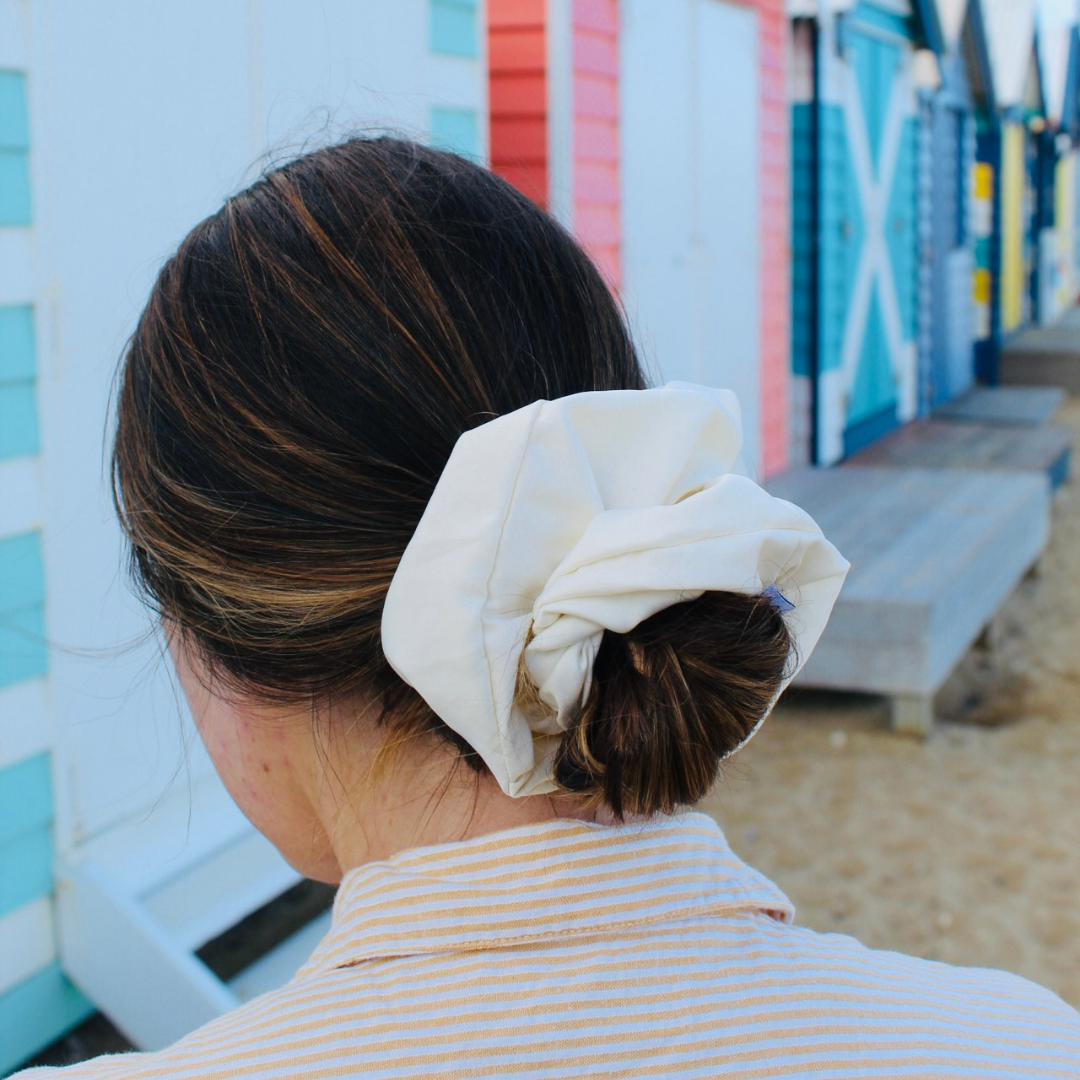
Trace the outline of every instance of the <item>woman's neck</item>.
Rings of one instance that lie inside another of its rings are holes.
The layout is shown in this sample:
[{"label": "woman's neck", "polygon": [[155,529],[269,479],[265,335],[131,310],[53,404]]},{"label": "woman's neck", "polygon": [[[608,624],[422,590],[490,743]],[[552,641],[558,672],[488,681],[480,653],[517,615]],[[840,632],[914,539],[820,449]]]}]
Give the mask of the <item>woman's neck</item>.
[{"label": "woman's neck", "polygon": [[576,799],[556,794],[515,799],[506,796],[490,773],[471,770],[454,748],[431,735],[404,743],[388,761],[384,751],[385,727],[376,723],[373,709],[360,702],[340,705],[315,718],[310,707],[270,705],[226,688],[170,628],[166,626],[168,647],[195,723],[221,779],[250,822],[272,842],[292,866],[307,877],[336,884],[351,869],[411,848],[459,841],[518,826],[561,818],[598,819]]},{"label": "woman's neck", "polygon": [[[466,840],[516,827],[562,818],[596,821],[599,814],[569,796],[554,794],[512,798],[504,793],[490,772],[470,769],[454,748],[433,740],[422,755],[415,753],[400,756],[379,772],[373,783],[371,771],[355,768],[361,758],[347,752],[339,754],[336,769],[324,773],[326,782],[320,786],[316,813],[324,826],[340,877],[358,865],[387,858],[406,849]],[[353,765],[351,782],[345,779],[349,765]]]}]

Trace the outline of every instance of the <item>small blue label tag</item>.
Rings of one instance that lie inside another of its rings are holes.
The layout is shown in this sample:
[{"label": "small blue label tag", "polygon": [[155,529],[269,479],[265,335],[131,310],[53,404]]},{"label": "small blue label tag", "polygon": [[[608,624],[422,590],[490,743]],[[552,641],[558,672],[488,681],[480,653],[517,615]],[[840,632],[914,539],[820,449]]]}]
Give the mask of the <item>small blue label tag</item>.
[{"label": "small blue label tag", "polygon": [[785,614],[795,609],[795,604],[790,601],[774,586],[769,586],[763,589],[761,596],[768,598],[773,607],[777,609],[780,613]]}]

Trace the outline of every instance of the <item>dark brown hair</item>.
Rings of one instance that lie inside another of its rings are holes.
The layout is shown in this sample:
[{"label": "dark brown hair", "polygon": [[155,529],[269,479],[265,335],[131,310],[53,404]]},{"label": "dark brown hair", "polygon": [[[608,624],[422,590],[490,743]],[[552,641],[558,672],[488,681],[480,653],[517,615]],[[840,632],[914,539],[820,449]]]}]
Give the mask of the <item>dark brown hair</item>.
[{"label": "dark brown hair", "polygon": [[[641,388],[646,384],[618,306],[588,258],[560,226],[502,179],[460,158],[395,138],[357,139],[313,152],[273,171],[192,230],[162,269],[122,362],[113,464],[115,498],[131,548],[135,577],[159,612],[178,627],[218,678],[266,700],[296,702],[373,696],[391,733],[404,738],[429,730],[457,745],[476,768],[483,763],[388,666],[380,646],[380,619],[387,588],[458,436],[476,425],[535,401],[592,390]],[[608,803],[617,814],[668,811],[702,797],[715,778],[719,759],[762,716],[780,685],[791,647],[783,619],[764,599],[732,594],[709,594],[656,615],[627,635],[605,634],[591,697],[565,742],[556,777],[565,789]]]}]

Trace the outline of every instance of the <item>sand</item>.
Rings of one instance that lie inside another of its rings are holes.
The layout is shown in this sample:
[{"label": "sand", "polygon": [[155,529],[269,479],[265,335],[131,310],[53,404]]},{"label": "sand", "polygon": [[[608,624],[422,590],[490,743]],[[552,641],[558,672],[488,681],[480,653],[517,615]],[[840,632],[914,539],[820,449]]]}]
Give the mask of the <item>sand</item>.
[{"label": "sand", "polygon": [[[951,963],[1008,969],[1049,987],[1080,1009],[1080,477],[1055,496],[1053,538],[1036,574],[1022,583],[997,618],[990,651],[974,647],[936,698],[937,725],[925,743],[889,732],[885,702],[876,698],[794,691],[788,695],[751,744],[728,764],[722,783],[704,806],[721,823],[735,852],[774,879],[797,905],[797,922],[818,930],[847,933],[876,948],[893,949]],[[1056,419],[1080,433],[1080,402],[1067,402]]]}]

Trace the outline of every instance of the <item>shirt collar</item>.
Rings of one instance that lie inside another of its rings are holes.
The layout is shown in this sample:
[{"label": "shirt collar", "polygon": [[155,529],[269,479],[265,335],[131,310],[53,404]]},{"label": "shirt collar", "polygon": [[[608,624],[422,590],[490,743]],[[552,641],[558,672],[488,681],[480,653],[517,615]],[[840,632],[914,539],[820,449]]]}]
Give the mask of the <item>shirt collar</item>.
[{"label": "shirt collar", "polygon": [[462,842],[409,850],[384,861],[360,866],[344,876],[335,901],[331,929],[297,976],[381,957],[472,951],[597,934],[694,916],[759,912],[790,923],[795,909],[777,886],[733,855],[719,827],[705,814],[687,813],[640,823],[608,826],[563,819],[517,828]]}]

